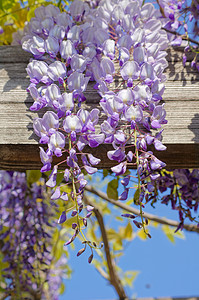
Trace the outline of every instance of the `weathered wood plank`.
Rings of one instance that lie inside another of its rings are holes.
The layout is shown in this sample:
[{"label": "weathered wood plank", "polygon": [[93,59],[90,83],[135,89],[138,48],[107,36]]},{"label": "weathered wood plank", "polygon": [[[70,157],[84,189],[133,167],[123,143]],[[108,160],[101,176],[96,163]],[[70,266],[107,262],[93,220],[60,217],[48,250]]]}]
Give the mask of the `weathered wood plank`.
[{"label": "weathered wood plank", "polygon": [[[38,145],[30,144],[11,144],[1,145],[0,143],[0,169],[13,170],[40,169],[42,166],[39,156],[39,150]],[[167,150],[163,152],[158,152],[154,151],[154,154],[158,156],[158,158],[167,163],[167,168],[171,169],[178,168],[197,168],[199,165],[199,144],[181,144],[180,146],[175,144],[167,144]],[[93,149],[92,152],[94,155],[101,159],[101,163],[99,164],[99,168],[110,168],[115,165],[116,162],[110,161],[105,157],[105,153],[113,148],[109,145],[101,145],[98,147]],[[86,147],[85,151],[89,152],[92,150]],[[57,163],[59,160],[55,157],[54,163]]]},{"label": "weathered wood plank", "polygon": [[[166,76],[168,81],[179,80],[184,80],[185,85],[187,80],[188,81],[196,81],[199,79],[199,75],[197,70],[195,69],[191,69],[189,68],[190,64],[190,62],[186,62],[185,67],[183,66],[181,61],[171,63],[171,61],[165,71]],[[17,78],[17,79],[22,77],[24,78],[28,78],[26,71],[27,64],[28,62],[23,63],[25,62],[20,63],[20,70],[19,67],[19,63],[0,63],[1,68],[0,73],[0,78],[6,77],[13,78]]]},{"label": "weathered wood plank", "polygon": [[[28,62],[29,58],[33,57],[30,54],[26,52],[21,49],[21,46],[1,46],[0,53],[1,53],[0,58],[0,63],[12,63],[16,62],[17,63]],[[168,62],[175,62],[180,61],[182,60],[182,56],[184,52],[184,48],[180,46],[181,47],[175,47],[175,49],[171,48],[168,49],[167,52],[168,53],[167,58]],[[187,53],[187,61],[189,62],[193,60],[194,56],[194,54],[192,53]]]},{"label": "weathered wood plank", "polygon": [[0,49],[0,63],[23,63],[23,62],[27,63],[32,56],[28,53],[24,51],[22,51],[21,46],[1,46]]},{"label": "weathered wood plank", "polygon": [[[19,102],[28,104],[32,103],[32,99],[30,95],[27,94],[26,89],[29,85],[29,81],[24,79],[19,79],[15,80],[12,79],[8,81],[4,81],[5,84],[3,85],[0,77],[0,103],[19,103]],[[199,86],[198,81],[191,84],[191,81],[187,82],[184,87],[178,80],[173,82],[166,82],[166,88],[163,97],[163,101],[184,100],[184,101],[197,100],[198,102],[199,96]],[[98,103],[100,99],[99,95],[89,85],[86,94],[88,104],[89,103]],[[19,84],[23,80],[23,83]]]},{"label": "weathered wood plank", "polygon": [[[26,92],[29,82],[25,69],[29,59],[30,55],[21,50],[20,47],[9,47],[0,47],[0,168],[7,169],[16,169],[20,170],[27,169],[37,169],[41,167],[37,138],[33,133],[32,120],[42,113],[35,113],[28,111],[33,99]],[[165,72],[168,79],[164,96],[167,113],[168,124],[164,126],[163,142],[167,145],[167,151],[157,153],[159,158],[166,162],[169,168],[199,167],[199,85],[198,81],[199,77],[198,73],[190,68],[191,55],[188,56],[188,61],[184,69],[181,62],[182,49],[180,48],[175,51],[169,48],[167,57],[169,65]],[[107,160],[105,154],[108,149],[112,149],[112,145],[101,145],[100,147],[92,150],[102,161],[100,167],[110,168],[114,163]],[[99,96],[90,84],[86,93],[87,101],[86,109],[90,109],[95,108],[101,98]],[[104,119],[102,115],[101,121]]]}]

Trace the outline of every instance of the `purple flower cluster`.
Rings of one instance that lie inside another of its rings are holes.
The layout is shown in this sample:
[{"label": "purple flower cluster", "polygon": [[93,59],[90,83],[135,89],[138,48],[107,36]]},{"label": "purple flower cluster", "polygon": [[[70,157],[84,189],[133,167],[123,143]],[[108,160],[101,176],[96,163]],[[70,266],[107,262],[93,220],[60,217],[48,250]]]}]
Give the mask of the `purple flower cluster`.
[{"label": "purple flower cluster", "polygon": [[[163,28],[167,31],[169,40],[172,46],[178,46],[182,45],[183,37],[187,40],[183,58],[184,67],[187,59],[187,52],[194,52],[195,56],[190,66],[199,70],[198,53],[198,44],[199,22],[199,4],[198,0],[194,0],[189,3],[185,0],[180,1],[176,0],[169,1],[165,0],[157,0],[160,7],[160,11],[162,15]],[[189,41],[189,36],[191,38]]]},{"label": "purple flower cluster", "polygon": [[194,22],[193,31],[193,32],[196,38],[199,34],[199,1],[197,0],[192,0],[191,5],[186,7],[184,10],[186,14],[187,11],[190,12],[189,16],[189,20]]},{"label": "purple flower cluster", "polygon": [[199,200],[199,169],[188,170],[190,169],[176,169],[170,172],[165,170],[160,172],[160,177],[151,183],[151,189],[147,197],[147,201],[154,203],[159,200],[159,193],[167,193],[161,199],[161,203],[166,204],[166,205],[170,204],[172,209],[177,210],[179,214],[179,218],[180,222],[177,230],[183,229],[184,220],[187,218],[191,221],[196,221],[199,225],[199,220],[192,216],[192,210],[195,214],[198,210]]},{"label": "purple flower cluster", "polygon": [[[29,22],[24,30],[24,36],[22,39],[22,48],[27,51],[31,52],[34,56],[27,68],[27,72],[30,78],[30,83],[28,90],[33,98],[34,102],[30,109],[36,111],[42,108],[48,108],[43,117],[35,119],[33,124],[35,133],[39,136],[41,144],[47,144],[48,147],[46,151],[40,146],[40,155],[43,166],[41,172],[50,171],[53,156],[62,157],[62,160],[67,166],[64,172],[64,176],[65,186],[72,186],[69,192],[63,191],[60,187],[56,187],[56,179],[59,172],[58,165],[54,166],[51,174],[46,184],[53,189],[51,200],[61,199],[65,201],[71,200],[73,203],[71,216],[77,218],[77,222],[73,224],[74,234],[66,245],[72,242],[79,233],[83,235],[81,226],[87,227],[87,219],[91,216],[92,212],[88,206],[83,207],[83,194],[84,188],[87,183],[82,172],[82,168],[89,174],[94,174],[97,170],[96,166],[101,160],[88,153],[83,153],[83,149],[87,145],[93,148],[104,142],[104,134],[96,132],[100,111],[96,109],[91,110],[90,112],[82,107],[82,103],[86,100],[84,92],[91,77],[91,64],[93,60],[97,55],[95,43],[85,41],[85,32],[88,28],[88,24],[84,21],[90,10],[89,5],[80,1],[75,1],[70,8],[70,13],[62,12],[56,7],[52,5],[45,7],[40,7],[35,10],[35,17]],[[67,212],[64,208],[57,223],[61,224],[65,222],[67,218]],[[87,212],[85,217],[78,216],[83,209]]]},{"label": "purple flower cluster", "polygon": [[[62,256],[53,266],[53,268],[51,267],[48,272],[46,277],[46,281],[48,285],[48,295],[49,299],[56,300],[58,300],[60,295],[60,288],[63,283],[63,278],[66,278],[65,273],[66,273],[67,259],[66,257]],[[42,300],[44,300],[47,298],[44,291],[44,293],[42,295]]]},{"label": "purple flower cluster", "polygon": [[[141,2],[124,1],[117,4],[113,4],[108,7],[105,1],[100,1],[98,8],[92,13],[103,18],[103,22],[107,25],[107,29],[110,33],[109,38],[104,41],[100,50],[102,55],[93,61],[91,65],[99,92],[102,97],[100,105],[108,118],[101,124],[101,129],[105,136],[104,143],[112,143],[114,150],[108,152],[109,159],[118,161],[118,165],[111,169],[118,175],[124,174],[128,165],[136,164],[132,159],[136,157],[130,150],[127,154],[125,150],[128,146],[131,139],[140,154],[137,162],[140,175],[147,169],[150,173],[164,165],[162,162],[159,166],[156,163],[156,159],[152,152],[146,154],[147,150],[147,145],[153,144],[157,150],[164,150],[165,148],[161,142],[161,132],[157,136],[153,137],[151,130],[161,128],[161,125],[167,122],[165,118],[166,114],[164,106],[161,102],[164,89],[165,76],[163,72],[167,65],[165,48],[167,47],[167,37],[165,33],[161,31],[161,23],[156,17],[156,12],[152,4],[146,4],[142,6]],[[105,14],[101,17],[101,11]],[[146,163],[143,165],[143,157]],[[118,80],[118,86],[115,84]]]},{"label": "purple flower cluster", "polygon": [[[40,184],[35,183],[28,187],[25,173],[0,171],[0,229],[1,250],[4,257],[2,262],[7,263],[7,267],[3,271],[3,275],[7,283],[7,287],[4,294],[10,295],[15,293],[17,300],[25,291],[33,296],[40,295],[40,299],[46,299],[43,293],[43,285],[47,277],[54,271],[45,267],[50,265],[52,261],[51,248],[52,243],[51,239],[52,227],[50,220],[53,214],[51,207],[46,202],[44,198],[46,193],[46,187],[40,179]],[[60,279],[54,273],[54,281],[59,279],[59,284],[55,285],[57,290],[60,288]],[[55,292],[49,288],[50,293],[54,294]],[[57,299],[57,297],[52,296],[52,299]]]},{"label": "purple flower cluster", "polygon": [[[167,65],[165,50],[169,43],[181,45],[181,39],[175,37],[171,32],[175,32],[182,26],[179,15],[187,1],[158,1],[160,8],[159,13],[151,3],[143,4],[142,0],[136,1],[90,1],[84,2],[76,0],[71,4],[69,12],[62,12],[56,7],[52,5],[35,9],[35,16],[25,27],[22,41],[22,48],[32,53],[34,57],[28,65],[27,70],[31,82],[28,89],[34,100],[31,110],[36,111],[42,108],[48,108],[43,117],[34,119],[34,131],[40,139],[40,144],[47,144],[47,151],[40,147],[40,155],[43,166],[41,172],[50,171],[53,156],[62,157],[62,162],[54,166],[46,186],[53,188],[52,200],[62,199],[64,201],[73,200],[73,206],[71,216],[77,217],[77,221],[73,225],[74,234],[65,245],[70,244],[80,232],[84,238],[80,224],[86,225],[91,213],[86,206],[86,217],[78,216],[84,208],[83,201],[84,188],[87,183],[84,177],[83,169],[89,174],[95,173],[100,160],[89,153],[84,153],[85,145],[94,148],[103,143],[111,143],[114,149],[106,153],[109,159],[118,162],[111,170],[118,176],[124,174],[129,166],[137,166],[139,201],[141,209],[145,193],[153,191],[153,183],[160,178],[159,171],[166,165],[156,157],[151,150],[152,146],[157,150],[162,151],[166,149],[162,142],[162,124],[167,124],[165,107],[161,102],[166,78],[163,73]],[[96,108],[88,112],[83,106],[86,99],[84,94],[89,81],[95,81],[95,88],[101,96],[100,105],[105,118],[102,124],[98,125],[100,111]],[[56,186],[57,181],[58,167],[63,163],[67,164],[64,175],[65,186],[69,185],[72,192],[67,192],[61,188]],[[129,177],[123,178],[124,191],[118,199],[127,200],[129,187]],[[58,221],[60,225],[66,221],[68,212],[63,210]],[[142,181],[149,180],[152,181],[145,186]]]},{"label": "purple flower cluster", "polygon": [[[61,13],[58,8],[51,5],[44,7],[40,7],[35,10],[35,17],[30,21],[25,29],[25,35],[22,40],[22,47],[33,54],[34,58],[28,65],[27,70],[31,83],[28,89],[34,100],[31,110],[38,110],[44,107],[49,107],[51,111],[46,112],[42,118],[35,119],[34,124],[35,133],[40,137],[40,144],[48,144],[48,150],[44,151],[41,147],[40,155],[44,165],[41,171],[47,171],[51,169],[52,155],[59,157],[65,152],[66,139],[70,139],[72,143],[68,152],[67,163],[69,169],[75,169],[75,177],[81,174],[81,170],[77,163],[76,149],[81,152],[85,145],[95,147],[103,142],[104,134],[96,134],[96,126],[98,122],[99,110],[94,108],[90,113],[81,107],[81,103],[86,100],[83,93],[86,89],[90,76],[87,69],[96,53],[94,46],[84,44],[81,38],[83,30],[83,25],[76,25],[86,13],[89,9],[88,5],[79,1],[77,5],[71,5],[70,14],[63,12]],[[96,169],[91,167],[100,161],[90,157],[88,162],[86,155],[82,155],[82,160],[86,169],[93,173]],[[53,178],[57,177],[53,171]],[[68,177],[72,176],[69,171]]]},{"label": "purple flower cluster", "polygon": [[[84,2],[76,0],[71,4],[69,12],[62,12],[52,5],[36,8],[34,17],[25,27],[22,42],[22,48],[32,53],[34,57],[28,65],[27,70],[31,82],[28,90],[35,101],[30,109],[36,111],[42,108],[48,108],[43,117],[34,119],[34,131],[40,138],[40,143],[48,146],[47,151],[40,147],[40,155],[43,166],[41,172],[50,171],[53,155],[62,158],[67,167],[64,172],[65,184],[72,186],[72,191],[69,195],[56,186],[56,179],[60,163],[54,167],[47,184],[53,189],[52,199],[68,201],[69,197],[74,203],[75,208],[72,212],[72,216],[77,216],[77,225],[74,229],[74,234],[67,243],[72,242],[79,233],[83,236],[80,224],[81,219],[85,225],[91,213],[87,211],[86,217],[82,219],[79,215],[83,208],[83,194],[84,188],[87,183],[82,172],[82,168],[90,175],[97,171],[96,165],[101,161],[92,155],[83,152],[85,146],[96,147],[102,143],[108,143],[113,145],[113,150],[107,153],[109,159],[119,162],[112,170],[117,176],[125,173],[128,166],[136,165],[139,179],[147,173],[153,179],[156,174],[165,164],[156,158],[152,152],[147,150],[147,145],[154,145],[155,149],[160,151],[166,148],[161,141],[161,125],[167,123],[164,106],[161,102],[166,78],[163,73],[167,65],[165,50],[168,44],[167,35],[161,28],[162,24],[153,5],[149,3],[142,5],[142,1],[113,1],[107,2],[102,0],[98,3],[90,6]],[[96,81],[95,87],[102,98],[100,103],[103,113],[108,117],[101,125],[101,132],[96,131],[100,111],[96,108],[89,112],[81,104],[86,100],[84,94],[89,80]],[[64,209],[57,223],[64,223],[68,217]],[[135,151],[126,151],[130,143],[135,145]],[[126,189],[124,194],[120,196],[124,201],[128,194]]]},{"label": "purple flower cluster", "polygon": [[162,13],[164,18],[165,18],[164,22],[166,22],[165,27],[167,29],[174,31],[178,30],[179,28],[182,24],[182,20],[179,20],[179,18],[183,5],[185,5],[186,1],[186,0],[179,1],[177,0],[165,1],[167,0],[162,0],[158,1],[159,4],[161,9],[161,13]]}]

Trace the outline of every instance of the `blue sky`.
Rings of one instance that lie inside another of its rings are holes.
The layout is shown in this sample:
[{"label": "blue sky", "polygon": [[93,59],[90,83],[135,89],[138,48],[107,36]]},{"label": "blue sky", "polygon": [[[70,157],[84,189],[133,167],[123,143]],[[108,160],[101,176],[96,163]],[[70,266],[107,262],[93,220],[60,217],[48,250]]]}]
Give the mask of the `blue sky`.
[{"label": "blue sky", "polygon": [[[161,231],[157,229],[152,231],[152,240],[142,241],[137,239],[132,242],[121,261],[121,265],[124,270],[139,270],[140,273],[134,282],[134,287],[131,289],[125,289],[130,297],[153,297],[170,296],[174,297],[187,296],[199,296],[198,274],[199,264],[198,260],[199,240],[198,234],[190,233],[186,233],[186,240],[177,239],[175,244],[171,244]],[[60,300],[66,299],[75,300],[117,299],[114,289],[100,276],[93,266],[88,264],[86,256],[76,257],[75,251],[70,254],[70,263],[74,271],[71,280],[65,281],[66,287],[66,291]]]},{"label": "blue sky", "polygon": [[[123,256],[120,260],[119,265],[124,271],[133,270],[140,272],[134,282],[133,288],[127,288],[126,291],[129,297],[161,297],[199,296],[198,272],[199,266],[198,254],[199,252],[199,235],[196,233],[189,233],[184,231],[185,239],[176,238],[174,244],[170,242],[166,236],[160,228],[151,228],[150,232],[153,237],[144,241],[138,238],[136,238],[128,244]],[[87,261],[89,254],[88,252],[79,257],[75,257],[78,250],[70,250],[70,264],[73,270],[72,280],[65,280],[66,290],[64,295],[60,296],[60,300],[68,299],[71,300],[99,300],[118,299],[114,290],[106,280],[102,278],[92,265],[89,265]],[[149,204],[146,208],[146,211],[161,216],[177,220],[177,214],[165,205],[159,204],[154,210]],[[107,229],[110,220],[107,217],[104,222]],[[110,216],[113,220],[116,215],[116,211],[112,211],[115,216]],[[83,247],[76,243],[76,249]]]}]

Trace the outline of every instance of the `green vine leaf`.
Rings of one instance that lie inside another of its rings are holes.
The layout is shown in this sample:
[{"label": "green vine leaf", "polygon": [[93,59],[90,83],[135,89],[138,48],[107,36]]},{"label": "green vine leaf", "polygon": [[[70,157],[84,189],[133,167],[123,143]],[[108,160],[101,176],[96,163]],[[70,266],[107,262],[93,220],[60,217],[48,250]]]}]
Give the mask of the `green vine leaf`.
[{"label": "green vine leaf", "polygon": [[177,237],[183,239],[185,239],[185,236],[183,232],[179,231],[175,233],[175,232],[174,228],[169,227],[171,226],[166,225],[162,225],[162,229],[165,234],[169,240],[173,243],[175,243],[175,238]]},{"label": "green vine leaf", "polygon": [[109,171],[107,169],[103,169],[103,179],[109,175]]},{"label": "green vine leaf", "polygon": [[38,181],[41,177],[41,172],[38,170],[27,170],[26,173],[27,178],[27,182],[28,186],[30,186],[34,183]]},{"label": "green vine leaf", "polygon": [[140,195],[140,191],[141,190],[137,189],[134,195],[134,198],[133,199],[135,204],[138,204],[138,202]]},{"label": "green vine leaf", "polygon": [[118,200],[118,179],[114,179],[110,181],[107,186],[107,196],[112,199],[117,200]]}]

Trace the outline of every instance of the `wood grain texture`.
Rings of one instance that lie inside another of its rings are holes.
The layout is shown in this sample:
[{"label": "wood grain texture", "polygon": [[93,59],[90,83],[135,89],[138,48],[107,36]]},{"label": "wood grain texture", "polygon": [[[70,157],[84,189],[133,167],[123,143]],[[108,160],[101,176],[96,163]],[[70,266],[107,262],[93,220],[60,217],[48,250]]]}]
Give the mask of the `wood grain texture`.
[{"label": "wood grain texture", "polygon": [[[29,80],[25,70],[28,62],[31,56],[23,51],[17,46],[2,46],[0,49],[0,169],[15,169],[20,170],[41,168],[39,155],[38,140],[33,131],[32,121],[36,116],[41,116],[42,112],[34,113],[28,110],[33,101],[26,91],[29,84]],[[189,53],[187,62],[184,68],[181,61],[183,52],[181,47],[167,50],[168,68],[164,71],[167,76],[166,89],[163,97],[167,114],[168,124],[164,126],[163,141],[167,147],[167,151],[157,153],[158,157],[167,163],[168,168],[194,168],[199,167],[199,73],[190,68],[190,63],[193,58]],[[87,150],[92,152],[102,160],[100,167],[105,168],[109,168],[116,163],[106,159],[106,151],[112,149],[112,145],[101,145],[100,147],[92,150]],[[84,107],[90,110],[98,105],[100,98],[93,88],[93,84],[89,84],[86,94],[87,103]],[[105,118],[102,114],[101,121]]]}]

